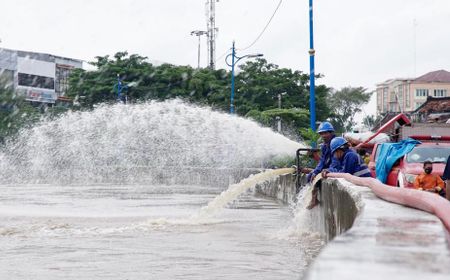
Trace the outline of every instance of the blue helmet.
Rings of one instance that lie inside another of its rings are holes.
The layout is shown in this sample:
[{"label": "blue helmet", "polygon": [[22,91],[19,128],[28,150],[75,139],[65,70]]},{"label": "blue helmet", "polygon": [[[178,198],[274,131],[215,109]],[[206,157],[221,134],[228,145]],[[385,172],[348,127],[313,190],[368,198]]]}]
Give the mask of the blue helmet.
[{"label": "blue helmet", "polygon": [[326,132],[333,132],[335,131],[333,125],[332,127],[331,123],[327,122],[322,122],[319,126],[317,132],[317,133]]},{"label": "blue helmet", "polygon": [[348,143],[343,137],[336,137],[332,139],[330,143],[331,153],[332,154],[334,154],[335,151],[340,148],[344,145]]}]

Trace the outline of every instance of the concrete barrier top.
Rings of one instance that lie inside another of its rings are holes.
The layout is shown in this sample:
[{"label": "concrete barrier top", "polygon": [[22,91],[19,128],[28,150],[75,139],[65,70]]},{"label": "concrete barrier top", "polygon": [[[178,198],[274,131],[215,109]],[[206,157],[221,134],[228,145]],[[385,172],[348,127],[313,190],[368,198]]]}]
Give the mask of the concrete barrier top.
[{"label": "concrete barrier top", "polygon": [[437,279],[450,279],[450,250],[447,238],[448,233],[440,220],[433,215],[426,212],[384,201],[376,197],[369,188],[354,185],[343,179],[332,179],[332,185],[341,191],[350,194],[359,206],[358,213],[352,227],[346,232],[335,237],[322,251],[308,270],[306,279],[324,280],[337,279]]}]

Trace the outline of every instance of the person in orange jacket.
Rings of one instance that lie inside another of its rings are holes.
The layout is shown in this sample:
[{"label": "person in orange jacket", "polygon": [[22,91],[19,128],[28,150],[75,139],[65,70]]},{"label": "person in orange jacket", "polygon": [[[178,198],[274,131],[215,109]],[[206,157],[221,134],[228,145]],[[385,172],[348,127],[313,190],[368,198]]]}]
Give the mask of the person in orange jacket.
[{"label": "person in orange jacket", "polygon": [[417,176],[414,182],[414,188],[417,189],[441,194],[445,189],[445,184],[444,182],[439,175],[435,174],[432,174],[432,166],[433,166],[431,161],[425,161],[423,167],[425,172]]}]

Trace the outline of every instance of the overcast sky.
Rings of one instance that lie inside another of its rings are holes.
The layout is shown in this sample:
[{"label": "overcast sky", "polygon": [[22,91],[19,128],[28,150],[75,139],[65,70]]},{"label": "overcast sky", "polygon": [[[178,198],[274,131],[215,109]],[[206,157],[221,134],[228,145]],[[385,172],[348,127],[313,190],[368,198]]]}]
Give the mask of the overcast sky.
[{"label": "overcast sky", "polygon": [[[149,59],[183,65],[197,66],[197,38],[189,35],[192,30],[206,30],[205,0],[64,0],[43,0],[37,1],[23,0],[2,1],[0,23],[0,47],[48,53],[91,61],[98,55],[106,55],[125,50],[145,56]],[[450,0],[315,0],[314,13],[316,61],[316,72],[326,76],[318,82],[336,88],[347,86],[361,86],[373,90],[376,84],[389,78],[418,76],[430,71],[442,69],[450,70]],[[309,72],[308,0],[283,0],[277,13],[265,33],[253,47],[237,55],[262,52],[268,61],[281,66]],[[221,0],[216,5],[216,25],[219,29],[217,41],[217,59],[229,49],[234,39],[238,48],[244,48],[252,42],[264,27],[280,0]],[[202,37],[202,65],[206,66],[206,41]],[[220,58],[217,62],[218,67],[225,68],[224,59]],[[372,102],[369,111],[376,112]]]}]

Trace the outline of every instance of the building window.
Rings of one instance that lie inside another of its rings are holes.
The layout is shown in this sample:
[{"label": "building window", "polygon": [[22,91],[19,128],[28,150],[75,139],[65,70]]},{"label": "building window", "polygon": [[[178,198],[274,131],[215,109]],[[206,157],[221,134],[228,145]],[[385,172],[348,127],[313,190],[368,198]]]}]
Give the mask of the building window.
[{"label": "building window", "polygon": [[377,110],[381,112],[382,110],[382,90],[378,90],[377,93]]},{"label": "building window", "polygon": [[388,109],[388,90],[389,89],[385,88],[383,90],[383,112],[386,112]]},{"label": "building window", "polygon": [[398,87],[397,96],[399,108],[399,111],[403,111],[404,107],[403,89],[403,85],[399,85]]},{"label": "building window", "polygon": [[410,97],[408,87],[408,85],[405,89],[405,105],[408,109],[410,106]]},{"label": "building window", "polygon": [[395,92],[393,91],[391,91],[389,97],[389,102],[397,102],[397,97]]},{"label": "building window", "polygon": [[445,89],[435,89],[434,92],[434,97],[445,97],[447,96],[446,92],[448,91]]},{"label": "building window", "polygon": [[54,80],[53,78],[41,76],[22,73],[18,73],[18,86],[36,87],[34,88],[54,89]]},{"label": "building window", "polygon": [[395,112],[399,111],[396,109],[398,108],[397,104],[391,103],[389,105],[389,112]]},{"label": "building window", "polygon": [[415,105],[415,109],[416,109],[422,105],[424,103],[422,102],[416,102]]},{"label": "building window", "polygon": [[56,73],[55,86],[55,90],[58,96],[64,96],[69,86],[69,76],[73,68],[73,67],[62,65],[56,65]]},{"label": "building window", "polygon": [[416,97],[424,97],[428,96],[428,89],[416,89]]}]

